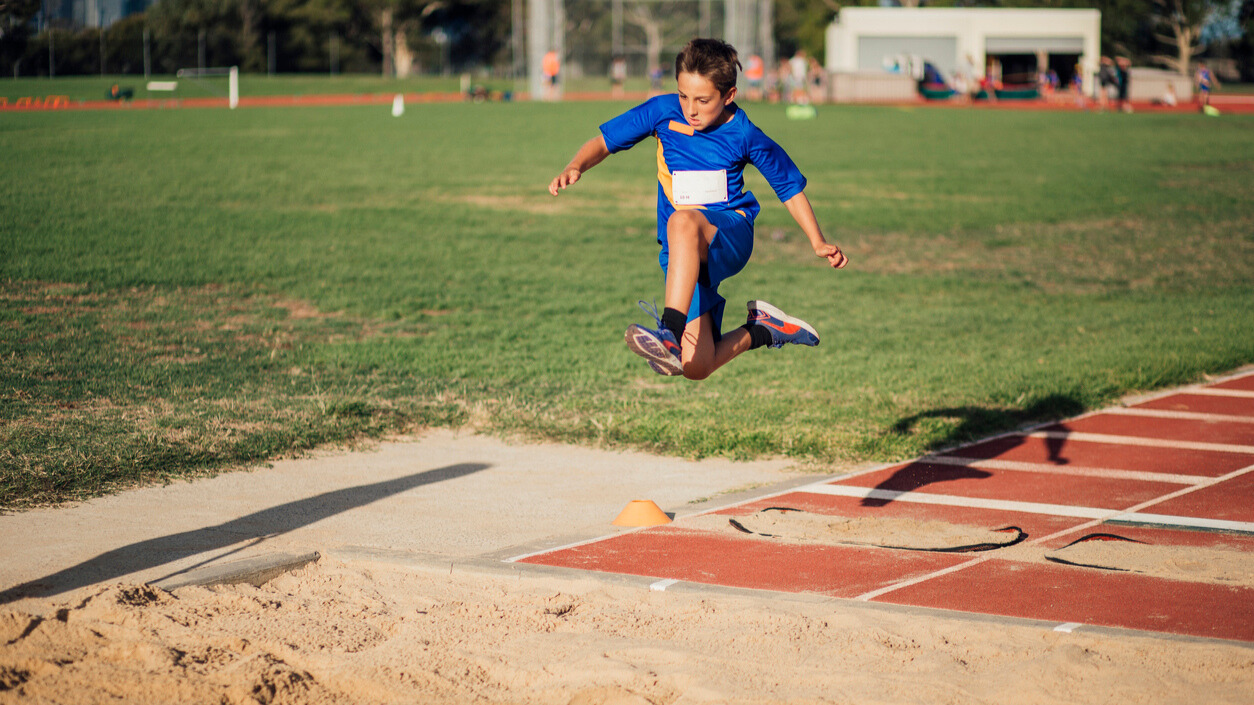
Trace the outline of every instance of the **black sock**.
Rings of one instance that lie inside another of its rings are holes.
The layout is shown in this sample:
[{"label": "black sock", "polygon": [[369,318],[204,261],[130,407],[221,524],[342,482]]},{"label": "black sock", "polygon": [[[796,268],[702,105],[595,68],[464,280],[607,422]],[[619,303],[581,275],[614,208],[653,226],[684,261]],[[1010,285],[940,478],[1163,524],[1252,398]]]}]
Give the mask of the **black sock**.
[{"label": "black sock", "polygon": [[772,337],[769,329],[759,324],[747,323],[741,327],[749,333],[751,342],[750,349],[768,346],[772,343]]},{"label": "black sock", "polygon": [[664,308],[661,319],[662,325],[673,333],[677,342],[681,342],[684,330],[687,322],[687,318],[686,314],[678,310],[670,308]]}]

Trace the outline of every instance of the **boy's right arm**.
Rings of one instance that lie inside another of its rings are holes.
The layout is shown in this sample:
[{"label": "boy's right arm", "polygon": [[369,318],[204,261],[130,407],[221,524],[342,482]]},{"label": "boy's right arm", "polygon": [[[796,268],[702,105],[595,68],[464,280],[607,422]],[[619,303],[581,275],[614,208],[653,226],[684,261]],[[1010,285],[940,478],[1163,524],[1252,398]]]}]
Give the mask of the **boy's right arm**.
[{"label": "boy's right arm", "polygon": [[548,191],[554,196],[558,196],[559,190],[563,190],[577,182],[582,174],[608,157],[610,153],[603,136],[599,134],[583,145],[562,172],[550,182]]}]

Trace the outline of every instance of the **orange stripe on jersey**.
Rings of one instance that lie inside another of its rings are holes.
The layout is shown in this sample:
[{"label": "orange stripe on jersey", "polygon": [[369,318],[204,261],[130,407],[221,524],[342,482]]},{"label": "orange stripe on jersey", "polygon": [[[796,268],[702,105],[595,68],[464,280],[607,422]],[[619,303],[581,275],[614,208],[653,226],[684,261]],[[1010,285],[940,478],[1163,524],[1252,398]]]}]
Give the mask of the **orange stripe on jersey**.
[{"label": "orange stripe on jersey", "polygon": [[675,131],[690,136],[695,136],[695,128],[690,125],[672,120],[669,123],[668,127],[671,131]]},{"label": "orange stripe on jersey", "polygon": [[[678,210],[694,209],[705,210],[704,206],[696,205],[679,205],[675,204],[673,194],[673,183],[671,173],[665,159],[663,143],[659,137],[657,151],[657,177],[665,195],[672,207]],[[672,124],[680,124],[673,121]]]}]

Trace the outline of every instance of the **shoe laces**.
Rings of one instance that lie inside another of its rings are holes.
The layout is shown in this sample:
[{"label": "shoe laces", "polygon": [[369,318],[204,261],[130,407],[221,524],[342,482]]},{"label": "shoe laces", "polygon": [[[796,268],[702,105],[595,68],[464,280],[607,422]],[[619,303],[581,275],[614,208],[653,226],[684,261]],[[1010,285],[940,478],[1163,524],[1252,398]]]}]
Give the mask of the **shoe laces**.
[{"label": "shoe laces", "polygon": [[663,327],[661,318],[655,301],[651,302],[647,302],[643,300],[638,300],[638,305],[644,312],[652,317],[655,321],[655,325],[660,329]]}]

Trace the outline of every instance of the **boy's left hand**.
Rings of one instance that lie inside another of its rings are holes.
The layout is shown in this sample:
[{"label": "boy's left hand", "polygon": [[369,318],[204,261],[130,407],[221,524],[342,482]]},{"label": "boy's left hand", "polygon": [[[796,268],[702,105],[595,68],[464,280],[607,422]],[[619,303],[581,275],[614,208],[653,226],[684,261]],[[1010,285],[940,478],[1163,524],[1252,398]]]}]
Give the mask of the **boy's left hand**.
[{"label": "boy's left hand", "polygon": [[825,258],[833,268],[840,269],[845,267],[849,261],[847,257],[837,245],[826,243],[815,248],[815,252],[817,256]]}]

